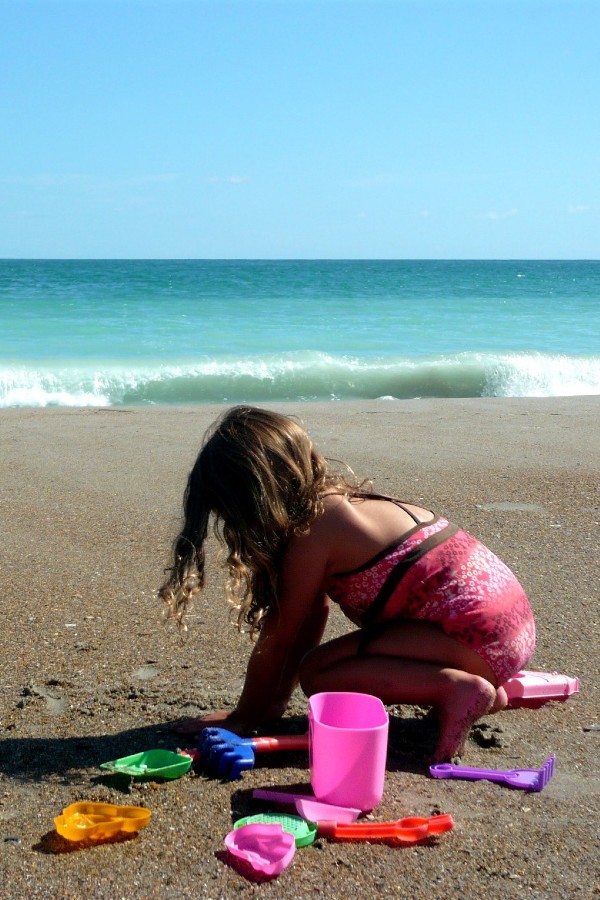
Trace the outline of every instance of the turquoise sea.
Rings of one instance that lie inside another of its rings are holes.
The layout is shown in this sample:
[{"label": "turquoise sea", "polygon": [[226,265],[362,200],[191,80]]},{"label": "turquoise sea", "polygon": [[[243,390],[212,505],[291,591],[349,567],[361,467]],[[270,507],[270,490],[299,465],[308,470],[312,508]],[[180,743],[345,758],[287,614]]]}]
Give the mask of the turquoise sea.
[{"label": "turquoise sea", "polygon": [[205,402],[223,403],[337,399],[495,396],[518,397],[600,394],[600,261],[124,261],[0,260],[0,407],[154,405]]}]

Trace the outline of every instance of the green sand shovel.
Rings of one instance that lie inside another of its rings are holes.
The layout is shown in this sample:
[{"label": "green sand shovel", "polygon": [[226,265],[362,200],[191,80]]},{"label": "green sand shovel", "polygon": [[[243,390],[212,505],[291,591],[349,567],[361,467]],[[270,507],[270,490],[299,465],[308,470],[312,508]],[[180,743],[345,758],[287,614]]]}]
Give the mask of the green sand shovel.
[{"label": "green sand shovel", "polygon": [[100,764],[100,768],[115,774],[122,774],[137,778],[148,778],[175,779],[180,777],[188,771],[192,764],[192,757],[164,749],[153,749]]}]

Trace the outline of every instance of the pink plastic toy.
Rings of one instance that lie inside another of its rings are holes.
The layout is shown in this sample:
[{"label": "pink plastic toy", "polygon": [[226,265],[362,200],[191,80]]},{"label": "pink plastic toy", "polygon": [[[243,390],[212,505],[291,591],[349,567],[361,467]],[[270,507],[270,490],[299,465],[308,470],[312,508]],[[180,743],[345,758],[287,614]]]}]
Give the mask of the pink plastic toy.
[{"label": "pink plastic toy", "polygon": [[298,798],[295,803],[295,807],[298,814],[302,817],[310,821],[334,821],[340,824],[349,824],[355,822],[361,813],[360,810],[345,807],[337,806],[321,802],[311,798]]},{"label": "pink plastic toy", "polygon": [[289,792],[254,789],[253,798],[267,801],[277,806],[294,809],[298,814],[309,821],[328,820],[344,823],[355,822],[362,810],[324,803],[319,801],[313,796]]},{"label": "pink plastic toy", "polygon": [[507,694],[510,707],[521,707],[538,708],[551,700],[564,701],[573,694],[579,692],[579,680],[575,677],[570,677],[556,673],[547,673],[524,670],[518,673],[506,682],[503,686]]},{"label": "pink plastic toy", "polygon": [[292,861],[295,851],[295,840],[293,834],[284,830],[280,824],[272,824],[254,824],[244,825],[228,833],[225,838],[225,843],[230,853],[234,856],[245,861],[258,873],[269,876],[279,875]]},{"label": "pink plastic toy", "polygon": [[322,692],[309,698],[309,747],[311,782],[316,799],[320,802],[368,811],[372,809],[380,802],[383,792],[387,752],[389,717],[380,699],[368,694],[351,692]]}]

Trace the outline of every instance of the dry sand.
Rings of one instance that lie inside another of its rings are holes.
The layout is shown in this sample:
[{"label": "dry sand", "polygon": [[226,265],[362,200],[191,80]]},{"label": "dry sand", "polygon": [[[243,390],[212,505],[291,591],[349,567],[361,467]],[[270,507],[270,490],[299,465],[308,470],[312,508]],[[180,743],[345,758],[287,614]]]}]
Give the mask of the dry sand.
[{"label": "dry sand", "polygon": [[[275,881],[253,884],[228,864],[222,840],[236,818],[259,809],[250,792],[256,786],[308,785],[307,757],[301,752],[259,757],[257,767],[237,782],[223,783],[193,774],[168,784],[116,784],[97,769],[100,762],[152,747],[174,748],[183,742],[165,728],[174,719],[236,702],[250,643],[228,625],[219,572],[215,567],[203,602],[197,604],[185,647],[172,627],[164,626],[155,594],[179,520],[182,490],[202,435],[220,408],[53,410],[6,410],[0,413],[1,572],[3,593],[0,800],[0,891],[5,897],[94,898],[285,896],[454,898],[459,897],[590,897],[598,895],[598,692],[599,398],[523,400],[461,400],[277,405],[279,410],[299,414],[322,452],[348,461],[359,475],[374,477],[376,490],[421,502],[472,530],[513,567],[528,591],[538,620],[538,647],[530,668],[579,676],[582,690],[576,698],[534,710],[512,710],[487,719],[469,743],[467,764],[497,768],[539,765],[553,751],[557,757],[557,773],[542,793],[530,793],[485,782],[437,781],[429,778],[421,757],[434,737],[421,709],[394,707],[384,799],[374,815],[379,820],[451,811],[456,830],[417,847],[333,843],[323,840],[297,853],[291,866]],[[154,816],[136,839],[84,849],[57,839],[52,820],[69,803],[83,799],[149,806]],[[306,701],[298,694],[278,731],[304,731]],[[349,627],[339,615],[332,616],[330,636]]]}]

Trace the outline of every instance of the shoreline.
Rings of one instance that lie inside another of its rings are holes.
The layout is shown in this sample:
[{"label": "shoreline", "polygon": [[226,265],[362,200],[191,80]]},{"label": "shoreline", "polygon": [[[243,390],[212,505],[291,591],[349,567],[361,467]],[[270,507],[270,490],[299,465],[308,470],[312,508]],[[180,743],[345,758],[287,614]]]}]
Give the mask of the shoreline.
[{"label": "shoreline", "polygon": [[[360,477],[373,477],[375,490],[428,504],[478,536],[513,568],[528,592],[536,615],[539,642],[530,668],[579,676],[582,692],[565,703],[550,703],[538,710],[512,710],[487,719],[470,742],[465,764],[503,769],[537,766],[553,751],[557,756],[556,774],[541,794],[532,794],[484,782],[438,781],[428,778],[421,752],[430,738],[428,721],[412,708],[394,709],[384,799],[373,815],[380,821],[444,811],[454,814],[456,830],[422,846],[408,848],[323,842],[300,852],[280,878],[257,888],[227,864],[223,841],[233,819],[260,809],[250,796],[250,788],[308,783],[306,755],[272,756],[236,782],[223,783],[198,775],[155,786],[142,783],[119,789],[97,769],[101,762],[158,745],[174,750],[179,740],[165,728],[177,717],[235,703],[250,645],[229,626],[218,567],[210,566],[204,601],[195,604],[186,643],[162,619],[156,593],[179,521],[184,484],[206,428],[226,406],[0,409],[0,506],[4,536],[1,568],[5,593],[3,690],[1,709],[0,870],[14,897],[227,897],[291,893],[303,898],[324,890],[335,900],[353,894],[447,898],[470,896],[593,897],[597,892],[595,854],[600,777],[597,731],[585,731],[599,718],[597,631],[599,567],[598,556],[600,460],[597,447],[600,397],[566,397],[264,403],[267,407],[298,416],[323,454],[346,461]],[[154,816],[137,839],[73,852],[58,852],[52,821],[65,805],[83,799],[149,806]],[[297,694],[280,729],[305,729],[306,700]],[[333,615],[328,636],[352,627],[341,616]]]}]

